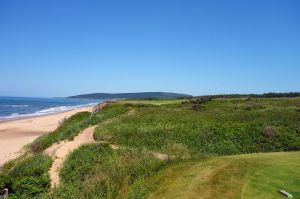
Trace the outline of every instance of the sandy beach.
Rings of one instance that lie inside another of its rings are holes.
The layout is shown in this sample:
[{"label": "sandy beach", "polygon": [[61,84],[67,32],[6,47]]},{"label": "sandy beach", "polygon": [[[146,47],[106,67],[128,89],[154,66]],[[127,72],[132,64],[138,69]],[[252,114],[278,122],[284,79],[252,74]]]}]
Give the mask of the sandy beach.
[{"label": "sandy beach", "polygon": [[85,108],[81,108],[61,113],[54,114],[42,116],[28,118],[9,121],[0,122],[0,139],[1,143],[0,148],[0,166],[6,162],[18,156],[24,145],[28,144],[35,140],[39,136],[52,131],[58,127],[59,121],[66,117],[67,118],[74,114],[78,112],[85,111],[91,111],[93,107],[89,107]]}]

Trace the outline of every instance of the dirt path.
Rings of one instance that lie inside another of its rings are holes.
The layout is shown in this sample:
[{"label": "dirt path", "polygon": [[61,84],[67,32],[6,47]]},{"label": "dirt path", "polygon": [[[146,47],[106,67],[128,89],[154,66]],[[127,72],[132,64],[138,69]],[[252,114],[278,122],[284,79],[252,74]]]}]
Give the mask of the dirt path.
[{"label": "dirt path", "polygon": [[94,143],[95,141],[93,137],[93,133],[97,125],[90,127],[86,129],[78,135],[72,140],[68,141],[61,141],[63,142],[53,144],[52,146],[45,150],[45,153],[53,158],[53,162],[52,166],[49,171],[49,173],[51,181],[51,187],[54,188],[58,186],[60,182],[59,173],[64,161],[70,153],[81,146],[81,145],[90,143]]}]

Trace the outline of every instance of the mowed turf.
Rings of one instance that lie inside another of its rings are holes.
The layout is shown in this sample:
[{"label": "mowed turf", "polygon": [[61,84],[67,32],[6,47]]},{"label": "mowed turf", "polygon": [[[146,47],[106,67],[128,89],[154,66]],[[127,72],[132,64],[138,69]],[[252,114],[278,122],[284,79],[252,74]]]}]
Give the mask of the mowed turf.
[{"label": "mowed turf", "polygon": [[203,198],[244,199],[253,198],[269,199],[286,198],[279,194],[278,190],[283,189],[294,195],[295,199],[300,197],[300,152],[279,152],[277,153],[262,153],[233,156],[219,157],[213,158],[206,161],[192,161],[179,163],[161,171],[155,176],[148,180],[149,185],[154,190],[147,197],[152,199],[160,198],[169,199],[180,198],[196,199]]}]

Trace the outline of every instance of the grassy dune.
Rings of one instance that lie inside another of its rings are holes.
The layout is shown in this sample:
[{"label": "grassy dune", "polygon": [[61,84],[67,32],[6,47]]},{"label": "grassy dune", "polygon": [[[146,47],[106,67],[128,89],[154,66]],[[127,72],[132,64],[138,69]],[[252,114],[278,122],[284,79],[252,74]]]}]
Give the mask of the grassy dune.
[{"label": "grassy dune", "polygon": [[52,194],[45,194],[43,198],[102,198],[141,198],[145,196],[147,192],[144,181],[148,177],[152,175],[164,166],[164,162],[157,159],[147,152],[124,148],[115,150],[104,144],[91,144],[82,146],[68,157],[61,172],[62,185]]},{"label": "grassy dune", "polygon": [[129,147],[144,148],[154,151],[163,152],[165,147],[170,144],[180,144],[185,146],[193,156],[209,155],[213,154],[222,155],[228,155],[246,153],[282,151],[286,151],[300,149],[300,114],[298,110],[300,106],[300,98],[278,99],[239,99],[215,99],[204,104],[195,104],[185,103],[181,104],[179,100],[168,101],[170,104],[164,104],[159,100],[157,101],[153,100],[148,103],[139,105],[135,104],[126,104],[135,110],[134,114],[127,115],[111,123],[99,126],[96,130],[95,135],[96,140],[104,140],[119,145],[124,145]]},{"label": "grassy dune", "polygon": [[0,173],[0,187],[1,189],[5,187],[9,189],[9,194],[10,192],[9,199],[16,199],[21,198],[25,199],[34,198],[39,198],[40,194],[48,191],[50,186],[50,181],[48,171],[52,163],[52,159],[48,156],[40,154],[32,155],[21,157],[17,160],[16,165],[12,168],[8,170],[3,173]]},{"label": "grassy dune", "polygon": [[81,112],[74,115],[68,119],[62,122],[60,126],[55,131],[37,138],[33,143],[29,145],[29,150],[23,155],[15,160],[6,163],[0,171],[0,190],[6,187],[9,187],[10,197],[8,198],[41,198],[43,194],[49,192],[50,185],[50,181],[48,173],[52,163],[52,158],[43,154],[43,150],[55,143],[64,140],[72,139],[84,129],[91,125],[100,123],[109,119],[117,117],[128,111],[128,108],[117,104],[111,106],[105,107],[101,113],[97,113],[92,119],[89,112]]},{"label": "grassy dune", "polygon": [[[277,192],[281,188],[293,194],[295,198],[299,198],[300,160],[300,152],[287,152],[300,150],[300,97],[292,98],[225,98],[214,99],[206,98],[194,100],[127,100],[111,103],[91,118],[88,112],[79,113],[68,119],[55,131],[39,138],[30,146],[31,150],[19,160],[6,164],[0,175],[0,188],[10,186],[13,196],[20,198],[128,198],[136,199],[143,198],[272,198],[282,198]],[[51,158],[43,155],[42,151],[54,143],[62,140],[71,139],[90,125],[98,125],[94,133],[94,138],[101,143],[87,145],[83,146],[71,153],[63,165],[60,175],[62,182],[61,186],[53,191],[49,189],[49,178],[47,172],[51,165]],[[112,149],[109,144],[117,145],[119,149]],[[158,160],[158,155],[168,158]]]},{"label": "grassy dune", "polygon": [[278,153],[273,153],[251,154],[213,158],[206,161],[194,161],[179,163],[161,171],[154,177],[148,180],[148,183],[152,185],[154,191],[150,194],[148,198],[163,198],[167,199],[180,198],[208,198],[249,199],[253,198],[270,199],[283,198],[277,191],[283,189],[293,194],[294,198],[300,198],[300,152],[280,152]]},{"label": "grassy dune", "polygon": [[30,145],[30,149],[35,153],[41,152],[55,143],[64,140],[71,140],[83,130],[89,126],[93,124],[97,124],[101,122],[118,116],[126,112],[127,108],[123,106],[117,105],[105,107],[103,111],[94,115],[93,118],[90,118],[91,112],[81,112],[76,114],[72,116],[68,119],[62,122],[60,126],[53,132],[43,135],[38,138]]}]

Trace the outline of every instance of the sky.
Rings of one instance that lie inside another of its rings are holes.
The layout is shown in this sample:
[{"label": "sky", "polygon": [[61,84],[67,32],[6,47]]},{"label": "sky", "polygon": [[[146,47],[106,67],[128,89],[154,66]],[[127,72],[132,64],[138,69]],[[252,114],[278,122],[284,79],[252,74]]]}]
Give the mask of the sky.
[{"label": "sky", "polygon": [[100,0],[0,0],[0,96],[21,96],[60,97],[85,93],[104,92],[114,93],[123,92],[162,91],[183,93],[197,95],[235,93],[252,93],[300,91],[300,1],[296,0],[162,0],[138,0],[134,1]]}]

